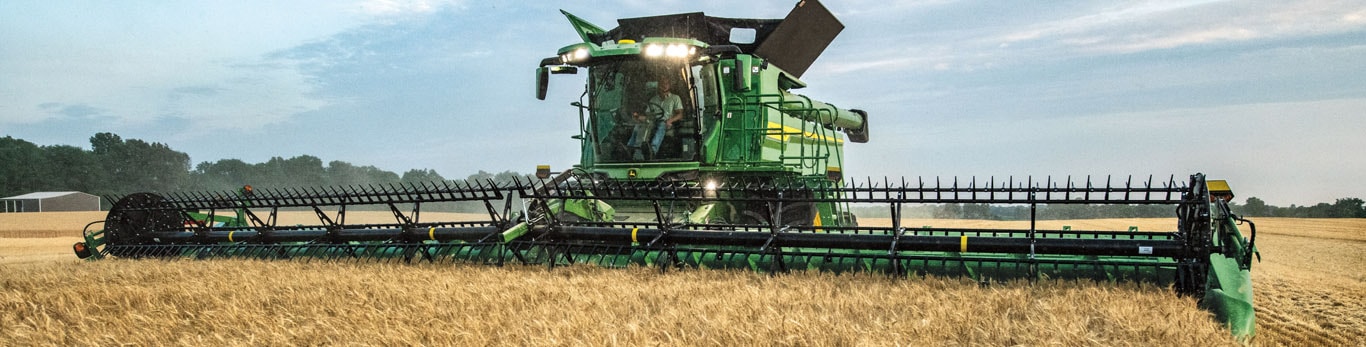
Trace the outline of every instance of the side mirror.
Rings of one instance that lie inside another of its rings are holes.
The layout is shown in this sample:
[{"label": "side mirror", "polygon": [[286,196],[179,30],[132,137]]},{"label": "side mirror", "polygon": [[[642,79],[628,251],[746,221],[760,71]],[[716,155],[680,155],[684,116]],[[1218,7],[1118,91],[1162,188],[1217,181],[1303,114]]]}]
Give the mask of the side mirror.
[{"label": "side mirror", "polygon": [[548,80],[550,74],[577,74],[579,68],[572,66],[552,66],[550,67],[542,66],[537,69],[537,93],[536,95],[538,100],[545,100],[548,88]]},{"label": "side mirror", "polygon": [[538,100],[545,100],[547,93],[548,88],[549,68],[542,66],[537,69],[536,80],[536,96]]}]

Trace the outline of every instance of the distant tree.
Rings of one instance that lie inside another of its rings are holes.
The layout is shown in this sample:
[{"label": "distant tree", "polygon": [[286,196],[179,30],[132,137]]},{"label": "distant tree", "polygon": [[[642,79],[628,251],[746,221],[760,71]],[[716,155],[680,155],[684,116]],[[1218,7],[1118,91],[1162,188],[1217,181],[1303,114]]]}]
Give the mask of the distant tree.
[{"label": "distant tree", "polygon": [[441,181],[446,180],[434,170],[426,169],[413,169],[404,173],[401,177],[400,181],[407,183],[421,183]]},{"label": "distant tree", "polygon": [[1337,218],[1366,218],[1366,209],[1363,209],[1363,200],[1359,198],[1339,198],[1330,208],[1330,215]]},{"label": "distant tree", "polygon": [[39,168],[42,164],[43,157],[40,148],[34,144],[27,141],[6,136],[0,139],[0,195],[9,196],[23,194],[39,189],[44,184]]},{"label": "distant tree", "polygon": [[487,172],[480,169],[477,173],[467,176],[466,179],[468,181],[485,181],[492,180],[493,174]]},{"label": "distant tree", "polygon": [[1292,204],[1285,208],[1277,207],[1273,208],[1272,216],[1279,217],[1296,217],[1296,211],[1304,210],[1302,207],[1298,207],[1294,204]]},{"label": "distant tree", "polygon": [[1307,209],[1307,217],[1312,218],[1331,218],[1335,217],[1333,206],[1327,203],[1319,203],[1314,206]]},{"label": "distant tree", "polygon": [[1001,206],[991,206],[991,213],[996,219],[1005,220],[1027,220],[1029,217],[1029,211],[1028,207],[1022,206],[1007,206],[1003,205]]},{"label": "distant tree", "polygon": [[1270,216],[1270,209],[1263,200],[1255,197],[1249,197],[1246,202],[1238,211],[1247,216]]},{"label": "distant tree", "polygon": [[131,139],[126,142],[131,148],[132,161],[139,169],[133,171],[140,173],[143,182],[154,191],[176,191],[183,190],[187,182],[190,165],[189,155],[172,149],[167,145],[160,143],[149,143],[141,140]]},{"label": "distant tree", "polygon": [[504,183],[511,182],[518,179],[525,179],[528,175],[521,174],[514,171],[509,170],[499,173],[494,176],[494,181],[500,183]]},{"label": "distant tree", "polygon": [[1096,216],[1100,215],[1099,211],[1102,207],[1094,205],[1072,204],[1055,204],[1040,206],[1035,213],[1038,219],[1052,220],[1081,219],[1086,219],[1097,218]]},{"label": "distant tree", "polygon": [[95,194],[107,193],[104,186],[104,171],[96,161],[93,154],[78,147],[61,145],[42,147],[43,164],[39,166],[40,174],[46,182],[40,189],[45,190],[68,191],[80,191]]},{"label": "distant tree", "polygon": [[933,217],[939,219],[957,219],[963,217],[963,207],[961,204],[951,203],[942,204],[938,209],[935,210]]},{"label": "distant tree", "polygon": [[990,205],[986,204],[966,204],[962,206],[961,213],[962,213],[961,218],[966,219],[975,219],[984,220],[997,219],[991,213]]},{"label": "distant tree", "polygon": [[328,164],[326,172],[328,178],[332,185],[358,186],[399,182],[400,178],[397,174],[379,169],[373,166],[361,166],[359,167],[343,161],[333,161]]},{"label": "distant tree", "polygon": [[234,190],[246,185],[261,185],[254,166],[238,159],[222,159],[216,162],[203,162],[197,165],[192,174],[192,182],[191,189],[208,191]]},{"label": "distant tree", "polygon": [[115,134],[106,132],[104,133],[98,133],[90,138],[90,142],[92,145],[92,152],[96,155],[106,155],[120,147],[124,143],[121,137]]},{"label": "distant tree", "polygon": [[90,139],[95,160],[103,171],[107,189],[116,193],[129,193],[143,191],[161,192],[183,190],[189,177],[189,155],[176,151],[162,143],[150,143],[136,139],[124,140],[117,135],[110,133],[98,133]]},{"label": "distant tree", "polygon": [[526,175],[515,172],[510,170],[495,174],[481,170],[476,173],[468,176],[465,180],[473,182],[477,181],[480,182],[486,182],[491,180],[496,183],[500,184],[515,181],[513,180],[521,179],[525,181]]},{"label": "distant tree", "polygon": [[[253,164],[237,159],[224,159],[213,162],[202,162],[191,169],[188,155],[172,149],[167,145],[135,139],[125,139],[115,133],[103,132],[90,136],[91,150],[87,151],[78,147],[61,145],[40,147],[32,143],[8,136],[0,138],[0,194],[7,196],[45,190],[77,190],[99,195],[115,195],[146,191],[157,192],[192,190],[210,191],[235,190],[246,184],[265,188],[308,187],[335,185],[363,185],[396,183],[402,180],[413,182],[442,181],[443,177],[434,170],[411,170],[403,176],[371,166],[358,166],[342,161],[332,161],[325,168],[320,158],[303,154],[292,158],[274,157],[265,162]],[[493,179],[504,180],[518,174],[509,171],[495,175],[484,173]]]},{"label": "distant tree", "polygon": [[326,171],[322,165],[322,159],[309,155],[301,155],[287,159],[280,157],[272,157],[267,162],[254,165],[260,186],[279,187],[294,187],[317,186],[326,184],[325,178],[331,177],[331,173]]},{"label": "distant tree", "polygon": [[279,162],[280,168],[283,173],[288,176],[287,182],[292,186],[300,187],[305,186],[315,186],[325,183],[329,174],[323,166],[323,162],[320,158],[309,155],[300,155]]}]

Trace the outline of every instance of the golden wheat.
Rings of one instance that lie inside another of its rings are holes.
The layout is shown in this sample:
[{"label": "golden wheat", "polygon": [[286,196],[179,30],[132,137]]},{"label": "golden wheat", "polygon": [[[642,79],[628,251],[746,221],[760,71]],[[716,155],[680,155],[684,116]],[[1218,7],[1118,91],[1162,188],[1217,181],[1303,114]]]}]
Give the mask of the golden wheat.
[{"label": "golden wheat", "polygon": [[[0,213],[0,238],[43,237],[54,237],[58,236],[79,237],[84,226],[92,222],[105,220],[105,212],[95,211],[87,212],[53,212],[31,213]],[[98,224],[93,229],[100,229]]]},{"label": "golden wheat", "polygon": [[[882,276],[810,273],[770,276],[738,271],[687,271],[664,273],[649,269],[543,268],[314,262],[198,261],[142,261],[76,262],[69,249],[74,237],[0,239],[0,345],[331,344],[368,345],[410,344],[591,345],[683,344],[918,345],[1012,344],[1117,345],[1232,343],[1223,329],[1189,299],[1175,296],[1168,290],[1146,286],[1081,283],[1017,283],[984,287],[957,279],[917,278],[892,280]],[[1366,340],[1366,295],[1366,219],[1314,220],[1258,218],[1258,244],[1265,258],[1254,266],[1259,345],[1359,345]],[[1040,222],[1040,228],[1123,229],[1132,224],[1145,231],[1172,230],[1170,218]],[[1019,222],[916,220],[903,222],[903,226],[1020,227]],[[62,219],[43,214],[7,214],[0,232],[28,222],[22,216],[50,222]],[[79,235],[79,230],[45,228],[53,235]],[[83,226],[85,221],[65,221],[65,225]]]},{"label": "golden wheat", "polygon": [[[41,213],[0,213],[0,238],[80,237],[83,229],[88,223],[105,220],[106,212],[45,212]],[[345,215],[349,223],[394,223],[395,218],[391,211],[350,211]],[[277,225],[288,225],[304,223],[318,223],[318,218],[313,211],[283,211],[278,213]],[[453,221],[487,219],[487,215],[445,212],[424,212],[423,217],[434,220]],[[322,210],[331,216],[335,216],[335,210]],[[102,224],[96,224],[90,229],[97,230],[102,228]],[[266,211],[256,211],[263,216],[270,212]]]},{"label": "golden wheat", "polygon": [[986,286],[955,279],[891,279],[885,276],[805,273],[772,276],[741,271],[692,270],[662,273],[655,269],[612,270],[586,266],[561,268],[464,266],[459,265],[258,261],[236,260],[206,262],[184,261],[110,261],[90,263],[68,262],[4,269],[0,289],[0,344],[111,345],[116,344],[277,345],[281,344],[444,345],[770,345],[935,345],[1154,344],[1183,345],[1230,344],[1232,339],[1193,300],[1156,287],[1065,282],[1017,283]]}]

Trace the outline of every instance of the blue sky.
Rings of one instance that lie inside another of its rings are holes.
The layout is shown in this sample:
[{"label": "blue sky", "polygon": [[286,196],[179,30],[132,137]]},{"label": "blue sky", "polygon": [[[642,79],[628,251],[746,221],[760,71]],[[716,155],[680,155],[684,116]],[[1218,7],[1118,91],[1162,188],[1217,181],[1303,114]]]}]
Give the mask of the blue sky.
[{"label": "blue sky", "polygon": [[[849,176],[979,176],[1178,176],[1199,172],[1229,180],[1240,198],[1255,196],[1277,205],[1325,203],[1341,197],[1366,197],[1366,139],[1366,3],[1359,1],[1143,1],[1121,2],[870,1],[826,1],[846,28],[802,78],[811,86],[798,92],[844,107],[869,111],[872,142],[846,146]],[[191,155],[193,163],[233,158],[254,162],[306,154],[394,171],[429,167],[453,179],[478,171],[532,171],[538,163],[563,169],[577,162],[576,112],[567,105],[581,93],[581,79],[556,78],[547,101],[534,100],[533,71],[540,59],[579,39],[558,11],[562,8],[604,27],[614,27],[616,18],[699,11],[723,17],[783,18],[795,1],[584,1],[542,2],[382,0],[334,1],[194,1],[165,3],[19,0],[0,3],[0,133],[44,145],[65,144],[89,148],[88,138],[98,131],[163,143]]]}]

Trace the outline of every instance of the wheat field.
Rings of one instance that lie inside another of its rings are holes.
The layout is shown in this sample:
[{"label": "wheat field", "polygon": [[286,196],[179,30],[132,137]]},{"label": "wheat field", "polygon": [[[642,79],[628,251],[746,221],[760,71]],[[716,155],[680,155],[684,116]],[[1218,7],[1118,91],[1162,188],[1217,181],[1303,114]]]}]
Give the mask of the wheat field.
[{"label": "wheat field", "polygon": [[[925,278],[892,279],[881,275],[812,273],[769,275],[738,271],[629,269],[505,267],[439,264],[225,261],[76,261],[69,248],[86,222],[104,217],[97,213],[0,214],[0,345],[641,345],[1157,345],[1236,344],[1209,314],[1167,289],[1144,285],[1062,282],[1012,283],[983,286],[963,279]],[[1258,324],[1257,345],[1361,345],[1366,336],[1366,220],[1257,219],[1262,262],[1253,266]],[[1173,221],[1165,219],[1041,221],[1040,228],[1111,229],[1169,230]],[[906,220],[908,226],[1018,227],[1020,222],[930,220]],[[871,219],[864,224],[890,223]]]}]

